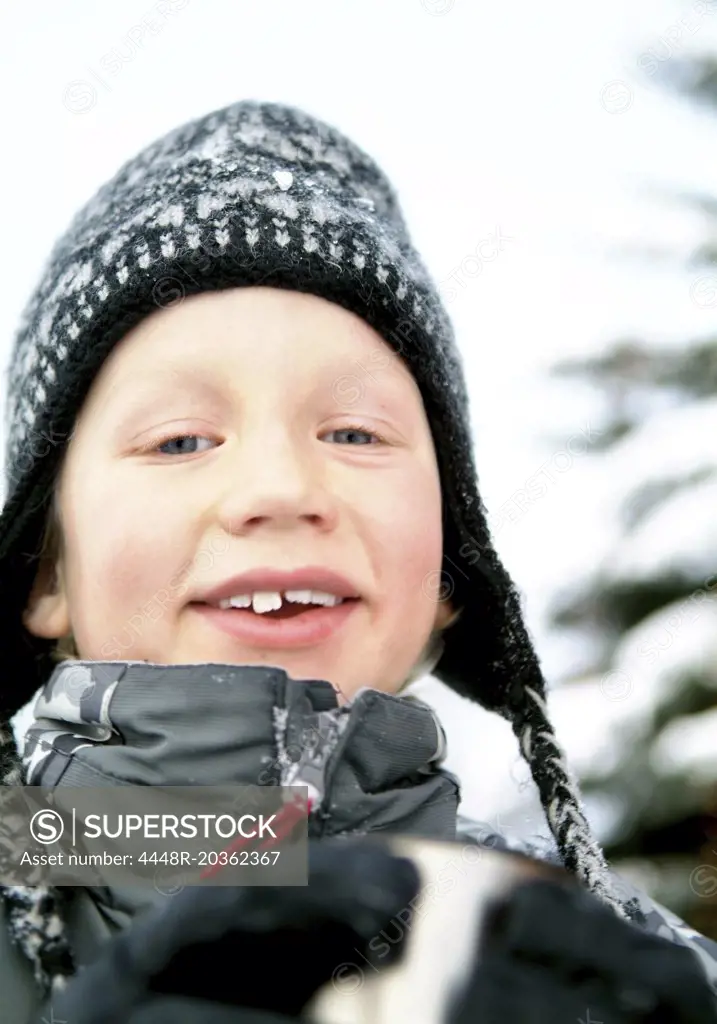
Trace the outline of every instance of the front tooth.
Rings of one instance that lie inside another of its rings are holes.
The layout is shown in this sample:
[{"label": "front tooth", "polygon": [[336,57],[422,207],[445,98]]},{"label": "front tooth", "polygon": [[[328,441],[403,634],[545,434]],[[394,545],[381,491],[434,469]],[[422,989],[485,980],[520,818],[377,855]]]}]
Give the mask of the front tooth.
[{"label": "front tooth", "polygon": [[287,590],[284,595],[286,600],[292,603],[310,604],[312,600],[312,592],[309,590]]},{"label": "front tooth", "polygon": [[252,607],[254,612],[259,614],[280,609],[282,605],[282,598],[280,592],[255,592],[252,597]]}]

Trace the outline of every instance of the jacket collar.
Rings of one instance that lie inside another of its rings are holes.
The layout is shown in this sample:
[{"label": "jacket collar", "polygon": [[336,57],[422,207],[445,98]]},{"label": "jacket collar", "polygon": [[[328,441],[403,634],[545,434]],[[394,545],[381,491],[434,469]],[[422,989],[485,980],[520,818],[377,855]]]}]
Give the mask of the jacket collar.
[{"label": "jacket collar", "polygon": [[413,697],[398,697],[368,688],[359,692],[350,704],[339,706],[332,686],[324,680],[294,680],[280,667],[221,664],[167,665],[143,662],[77,661],[58,664],[37,700],[23,751],[27,783],[35,786],[133,784],[142,785],[307,784],[316,804],[309,827],[311,835],[388,830],[445,839],[454,838],[459,791],[456,779],[440,767],[445,749],[444,733],[432,709]]}]

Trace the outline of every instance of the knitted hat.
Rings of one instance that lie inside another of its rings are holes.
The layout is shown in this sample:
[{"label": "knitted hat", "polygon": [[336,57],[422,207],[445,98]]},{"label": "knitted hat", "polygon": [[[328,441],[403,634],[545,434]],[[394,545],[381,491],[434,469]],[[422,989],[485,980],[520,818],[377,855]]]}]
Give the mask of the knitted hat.
[{"label": "knitted hat", "polygon": [[85,396],[109,352],[132,327],[158,307],[196,293],[245,285],[266,285],[312,293],[343,306],[369,323],[405,361],[420,389],[435,443],[443,498],[444,560],[441,593],[463,612],[444,637],[444,650],[433,673],[458,692],[509,719],[529,764],[564,862],[621,914],[621,903],[611,890],[603,856],[591,835],[573,782],[547,716],[544,680],[522,618],[519,596],[493,548],[477,486],[470,432],[467,391],[451,325],[432,281],[411,243],[391,184],[369,156],[332,127],[299,110],[277,104],[246,101],[195,119],[151,144],[121,168],[78,214],[52,251],[37,288],[25,310],[8,369],[6,500],[0,519],[0,643],[11,670],[0,682],[0,728],[52,673],[51,641],[32,637],[20,623],[37,567],[37,556],[56,473]]}]

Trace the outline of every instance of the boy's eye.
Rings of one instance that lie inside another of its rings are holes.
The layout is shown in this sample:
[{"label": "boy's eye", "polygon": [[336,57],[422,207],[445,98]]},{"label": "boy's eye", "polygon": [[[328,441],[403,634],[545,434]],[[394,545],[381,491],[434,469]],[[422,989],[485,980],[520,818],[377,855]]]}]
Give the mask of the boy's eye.
[{"label": "boy's eye", "polygon": [[348,443],[353,446],[356,442],[361,445],[367,444],[380,443],[384,441],[383,437],[371,431],[359,426],[351,426],[331,431],[325,436],[336,435],[344,435],[351,439]]},{"label": "boy's eye", "polygon": [[[179,454],[193,454],[196,449],[181,444],[184,442],[193,441],[197,439],[210,441],[212,443],[211,439],[198,435],[177,435],[177,436],[169,438],[161,442],[154,446],[155,450],[160,451],[170,445],[180,444]],[[163,454],[175,454],[176,452],[166,452]]]}]

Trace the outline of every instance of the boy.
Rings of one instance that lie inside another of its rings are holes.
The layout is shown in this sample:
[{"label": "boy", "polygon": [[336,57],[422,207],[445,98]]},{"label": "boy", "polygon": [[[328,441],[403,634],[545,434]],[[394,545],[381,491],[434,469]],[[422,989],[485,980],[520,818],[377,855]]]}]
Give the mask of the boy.
[{"label": "boy", "polygon": [[[5,785],[272,783],[284,780],[280,754],[288,734],[315,730],[320,714],[337,725],[317,755],[317,799],[308,830],[315,837],[382,831],[449,840],[459,835],[506,848],[506,842],[464,822],[457,834],[458,785],[442,768],[443,734],[430,709],[399,694],[408,682],[427,671],[510,720],[538,787],[556,845],[553,857],[619,916],[689,948],[717,987],[717,947],[612,877],[581,810],[580,799],[547,716],[544,679],[523,623],[517,594],[491,544],[473,465],[466,389],[448,318],[407,232],[391,186],[370,158],[333,128],[284,105],[242,102],[181,126],[129,161],[75,219],[54,250],[18,334],[8,377],[7,499],[0,521],[0,593],[4,648],[14,672],[3,680],[0,712],[5,723],[38,687],[42,690],[20,752],[7,729]],[[0,945],[0,989],[8,994],[9,1022],[24,1021],[47,993],[73,987],[65,981],[146,908],[138,896],[109,890],[6,887]]]}]

